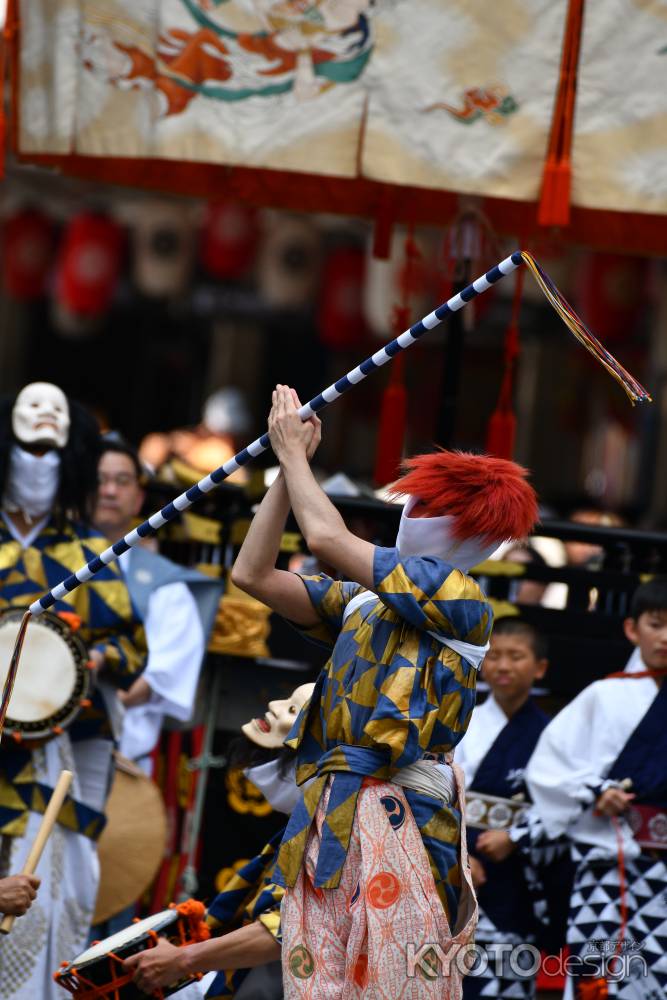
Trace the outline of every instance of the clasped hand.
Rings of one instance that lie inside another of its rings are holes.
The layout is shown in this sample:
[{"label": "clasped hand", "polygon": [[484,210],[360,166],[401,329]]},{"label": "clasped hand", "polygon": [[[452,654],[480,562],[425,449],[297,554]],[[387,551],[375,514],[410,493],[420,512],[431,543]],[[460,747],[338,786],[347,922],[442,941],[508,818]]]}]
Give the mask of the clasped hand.
[{"label": "clasped hand", "polygon": [[307,461],[311,460],[321,440],[321,420],[315,415],[303,422],[298,413],[301,404],[295,390],[287,386],[278,384],[272,394],[272,407],[268,420],[269,435],[274,453],[282,465],[292,457],[305,454]]}]

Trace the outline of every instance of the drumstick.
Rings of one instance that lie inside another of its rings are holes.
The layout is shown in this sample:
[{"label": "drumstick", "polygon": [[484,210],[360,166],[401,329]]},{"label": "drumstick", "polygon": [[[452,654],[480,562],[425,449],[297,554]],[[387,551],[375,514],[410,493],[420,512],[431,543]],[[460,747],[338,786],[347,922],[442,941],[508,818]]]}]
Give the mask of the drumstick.
[{"label": "drumstick", "polygon": [[[55,788],[44,813],[40,826],[21,873],[25,875],[33,875],[40,859],[47,840],[55,824],[56,820],[72,782],[73,776],[72,772],[68,770],[62,770]],[[0,933],[5,935],[10,933],[15,919],[14,915],[6,915],[0,923]]]},{"label": "drumstick", "polygon": [[18,670],[19,662],[25,636],[29,620],[32,616],[29,610],[23,616],[20,624],[3,690],[2,697],[0,704],[0,740],[1,740],[8,708],[13,690],[14,684]]}]

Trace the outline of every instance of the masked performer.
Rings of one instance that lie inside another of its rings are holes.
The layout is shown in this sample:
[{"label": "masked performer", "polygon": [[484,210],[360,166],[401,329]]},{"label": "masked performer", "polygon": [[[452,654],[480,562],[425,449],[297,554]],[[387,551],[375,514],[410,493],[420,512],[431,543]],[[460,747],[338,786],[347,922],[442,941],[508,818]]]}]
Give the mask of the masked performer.
[{"label": "masked performer", "polygon": [[[536,516],[535,496],[518,466],[499,460],[445,452],[414,458],[397,488],[409,496],[395,548],[379,548],[351,534],[312,476],[308,463],[319,438],[319,421],[301,424],[293,391],[277,386],[268,428],[282,471],[259,508],[232,572],[235,583],[333,649],[307,710],[302,713],[287,742],[297,750],[297,782],[314,779],[293,811],[279,854],[276,876],[288,886],[282,908],[285,997],[357,997],[368,988],[377,997],[460,997],[462,976],[449,957],[470,938],[476,916],[462,831],[462,789],[449,757],[465,732],[474,703],[477,668],[486,651],[493,613],[467,571],[493,551],[500,539],[527,534]],[[290,504],[310,552],[352,582],[337,582],[327,576],[303,577],[274,568]],[[427,943],[438,943],[441,951],[425,953]]]},{"label": "masked performer", "polygon": [[[61,996],[51,977],[54,969],[85,946],[97,892],[98,872],[95,838],[102,829],[104,805],[109,785],[113,744],[109,713],[118,687],[129,686],[143,666],[143,631],[133,615],[130,597],[115,565],[111,564],[91,582],[57,603],[53,610],[77,624],[98,681],[93,694],[69,729],[31,749],[5,736],[0,747],[0,876],[21,869],[60,771],[64,766],[74,772],[73,788],[40,862],[41,892],[26,916],[19,919],[10,936],[0,940],[0,998],[50,1000]],[[0,483],[2,502],[0,525],[0,609],[27,606],[80,565],[96,557],[107,545],[106,540],[82,520],[87,500],[95,486],[99,434],[94,420],[52,384],[34,383],[25,387],[0,415]],[[30,669],[23,656],[18,675]]]},{"label": "masked performer", "polygon": [[667,579],[656,578],[638,588],[632,599],[630,616],[624,623],[626,636],[639,650],[643,669],[608,677],[585,688],[544,730],[526,772],[527,784],[548,836],[567,835],[576,867],[568,923],[568,995],[590,1000],[613,996],[623,1000],[658,1000],[667,994],[667,663]]},{"label": "masked performer", "polygon": [[[147,993],[169,985],[187,974],[214,972],[199,986],[191,986],[182,994],[189,1000],[204,996],[209,1000],[253,999],[258,1000],[282,1000],[280,907],[284,890],[272,881],[277,852],[283,833],[281,829],[258,855],[236,872],[208,908],[207,921],[214,938],[179,949],[162,940],[156,948],[128,959],[124,966],[135,969],[135,982]],[[296,688],[289,698],[270,702],[265,717],[244,724],[238,743],[230,748],[229,767],[245,767],[245,774],[262,792],[275,810],[289,815],[301,796],[296,783],[294,751],[283,745],[295,719],[312,694],[315,685],[306,683]]]}]

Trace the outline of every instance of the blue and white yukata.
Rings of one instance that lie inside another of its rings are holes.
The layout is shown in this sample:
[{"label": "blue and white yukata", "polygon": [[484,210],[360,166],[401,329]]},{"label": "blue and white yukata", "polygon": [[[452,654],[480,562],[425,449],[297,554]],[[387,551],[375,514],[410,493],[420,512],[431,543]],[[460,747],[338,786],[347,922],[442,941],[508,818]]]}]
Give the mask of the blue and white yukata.
[{"label": "blue and white yukata", "polygon": [[[546,907],[536,865],[546,862],[553,863],[558,853],[556,846],[543,843],[541,836],[535,837],[536,817],[519,819],[506,831],[517,845],[517,851],[502,863],[495,863],[478,854],[486,872],[486,882],[477,889],[479,919],[475,941],[489,956],[489,964],[479,963],[464,980],[464,998],[501,998],[505,1000],[528,1000],[535,996],[535,973],[522,971],[519,952],[516,961],[511,963],[507,945],[517,946],[536,942],[536,910],[541,916]],[[456,751],[456,761],[465,773],[467,791],[509,799],[519,796],[525,801],[530,801],[524,779],[525,768],[541,734],[550,718],[530,699],[509,719],[491,694],[482,705],[476,708],[467,733]],[[468,826],[468,850],[473,855],[480,830]],[[528,952],[524,957],[532,966],[532,956]]]},{"label": "blue and white yukata", "polygon": [[[663,1000],[667,992],[667,684],[659,688],[652,676],[630,675],[595,682],[579,694],[544,730],[526,772],[527,785],[548,835],[555,838],[567,834],[576,868],[566,936],[571,955],[566,996],[572,996],[584,972],[588,978],[599,976],[608,979],[610,996],[623,1000]],[[641,847],[633,835],[632,814],[614,819],[594,814],[594,802],[607,787],[618,785],[630,778],[637,803],[652,815],[655,847]],[[627,911],[626,926],[622,932],[622,894]]]}]

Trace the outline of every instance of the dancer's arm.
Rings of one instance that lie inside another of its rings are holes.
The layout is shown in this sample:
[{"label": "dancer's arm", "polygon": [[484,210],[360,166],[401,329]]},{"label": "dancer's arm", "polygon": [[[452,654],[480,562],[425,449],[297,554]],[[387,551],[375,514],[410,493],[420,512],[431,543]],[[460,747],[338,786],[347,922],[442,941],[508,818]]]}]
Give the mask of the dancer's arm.
[{"label": "dancer's arm", "polygon": [[[290,500],[282,470],[265,496],[253,519],[232,570],[232,583],[266,604],[279,614],[304,627],[313,627],[319,620],[302,582],[296,574],[275,568],[282,537],[290,506]],[[304,445],[304,460],[307,464],[314,454],[321,438],[321,426],[318,417],[301,425]]]},{"label": "dancer's arm", "polygon": [[334,567],[348,578],[369,589],[374,587],[373,570],[374,546],[350,532],[336,509],[314,478],[307,459],[308,438],[298,414],[291,390],[279,384],[273,394],[273,406],[269,420],[269,430],[273,449],[280,462],[291,504],[299,527],[309,549],[317,558]]},{"label": "dancer's arm", "polygon": [[182,947],[176,947],[163,939],[153,948],[144,951],[127,959],[124,963],[125,970],[134,970],[133,980],[141,990],[149,994],[158,989],[173,984],[185,976],[216,971],[251,968],[281,959],[281,946],[259,920],[222,936]]}]

